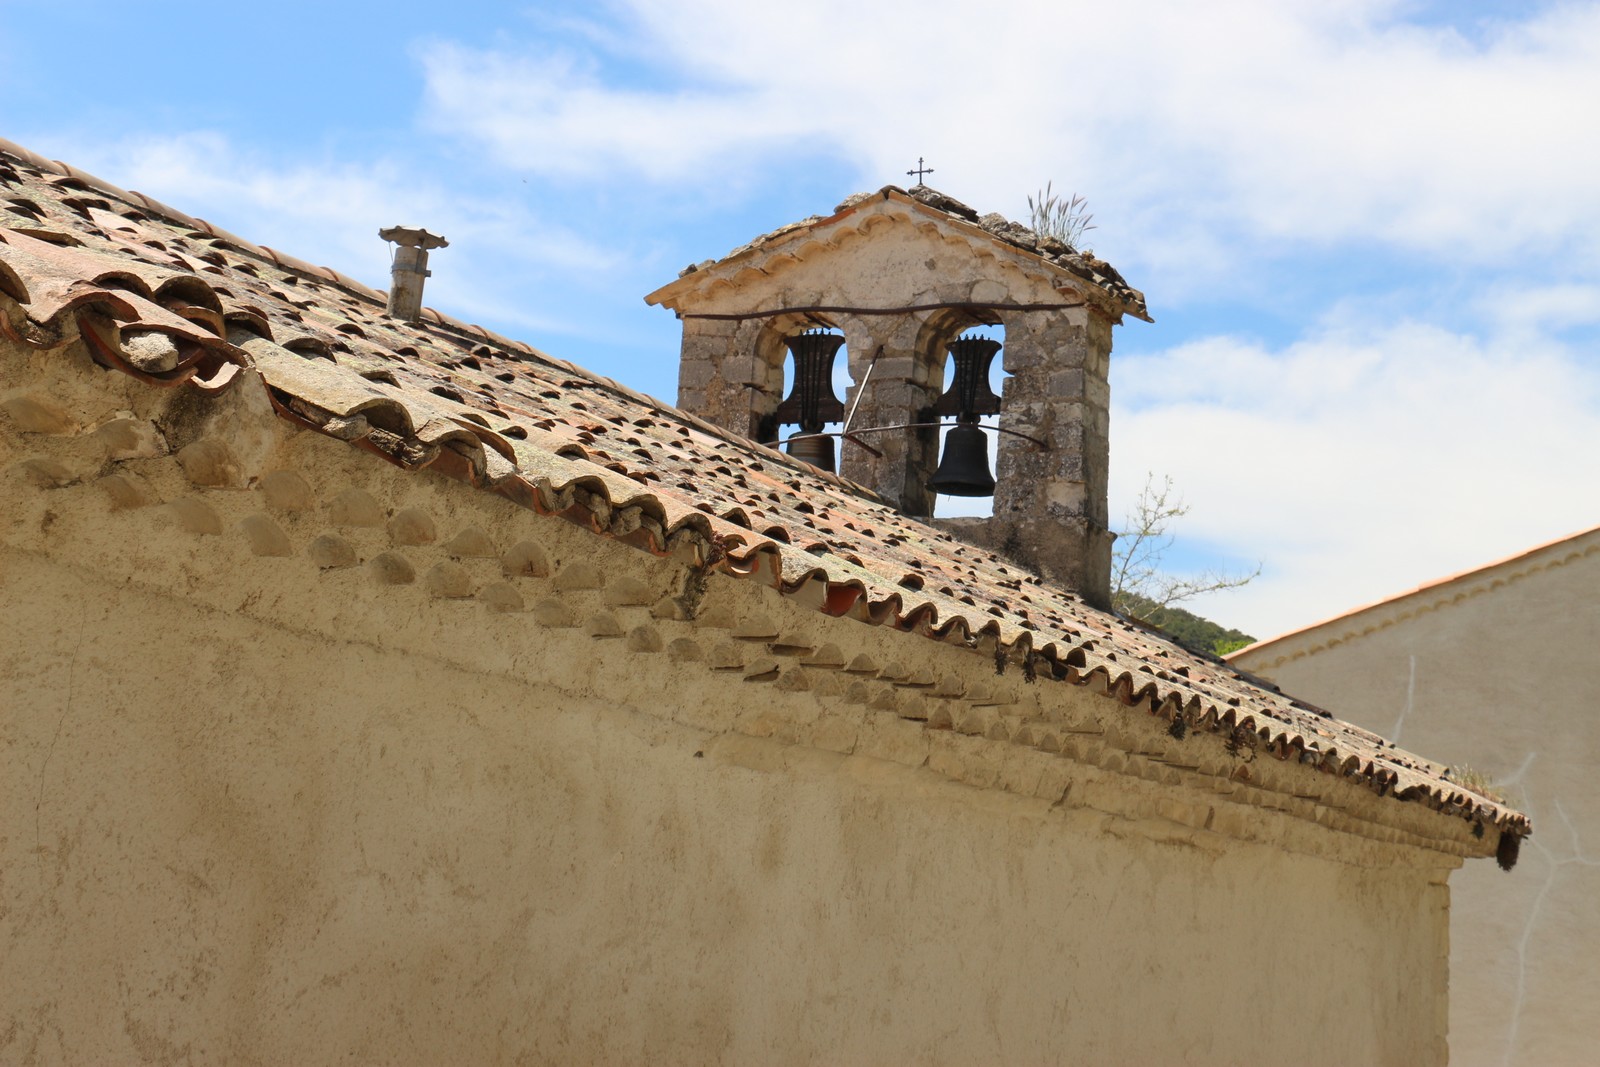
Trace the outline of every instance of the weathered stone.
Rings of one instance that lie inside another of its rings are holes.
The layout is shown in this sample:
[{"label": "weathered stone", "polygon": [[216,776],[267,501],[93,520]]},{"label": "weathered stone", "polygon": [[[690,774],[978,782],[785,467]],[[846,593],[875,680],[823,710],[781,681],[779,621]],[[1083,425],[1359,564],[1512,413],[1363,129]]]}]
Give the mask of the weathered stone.
[{"label": "weathered stone", "polygon": [[443,546],[446,552],[457,558],[496,558],[498,554],[496,547],[487,534],[477,527],[466,527]]},{"label": "weathered stone", "polygon": [[96,428],[94,436],[106,451],[107,458],[116,461],[139,458],[151,458],[165,454],[166,444],[157,428],[149,420],[128,417],[113,419]]},{"label": "weathered stone", "polygon": [[520,612],[525,608],[522,596],[513,586],[506,582],[494,582],[486,585],[478,591],[478,599],[490,613]]},{"label": "weathered stone", "polygon": [[299,512],[312,510],[315,506],[315,495],[309,483],[298,473],[286,470],[277,470],[269,473],[262,478],[258,486],[268,507],[278,511]]},{"label": "weathered stone", "polygon": [[122,349],[129,362],[139,369],[148,373],[161,373],[175,369],[179,361],[179,352],[171,336],[161,331],[126,331],[122,336]]},{"label": "weathered stone", "polygon": [[178,451],[177,458],[186,475],[195,485],[219,488],[243,488],[244,477],[240,462],[230,447],[224,442],[212,439],[194,441]]},{"label": "weathered stone", "polygon": [[188,532],[199,535],[219,536],[222,532],[222,522],[217,512],[207,504],[194,498],[181,498],[170,502],[165,506],[179,525]]},{"label": "weathered stone", "polygon": [[474,595],[475,587],[469,572],[461,565],[452,561],[442,561],[431,568],[425,577],[425,584],[429,592],[436,597],[447,599],[465,599]]},{"label": "weathered stone", "polygon": [[419,546],[433,543],[437,538],[436,526],[431,516],[421,509],[413,507],[409,507],[397,511],[387,524],[387,531],[393,544],[401,546]]},{"label": "weathered stone", "polygon": [[37,433],[53,435],[69,434],[76,430],[76,421],[66,410],[49,398],[38,396],[16,396],[0,402],[0,407],[10,418],[18,430],[27,433]]},{"label": "weathered stone", "polygon": [[[982,541],[1032,569],[1045,571],[1104,606],[1110,593],[1098,585],[1110,570],[1105,496],[1108,486],[1108,368],[1112,326],[1126,309],[1143,315],[1143,307],[1065,279],[1056,265],[1041,260],[1024,270],[1016,257],[1036,248],[1057,256],[1069,251],[1059,240],[1040,241],[1031,229],[995,213],[983,217],[921,185],[909,194],[919,202],[977,223],[1003,245],[943,223],[889,195],[855,201],[856,216],[834,242],[797,247],[773,234],[695,274],[691,293],[672,298],[684,321],[679,400],[682,406],[739,434],[765,441],[777,439],[787,337],[820,324],[841,330],[853,383],[843,399],[857,428],[905,427],[864,437],[871,450],[847,440],[839,444],[839,472],[912,516],[932,516],[936,500],[928,484],[939,463],[939,438],[932,409],[943,391],[948,343],[977,321],[1004,326],[1003,366],[1013,375],[1005,384],[1000,425],[1027,436],[1000,435],[997,442],[995,516]],[[1061,525],[1062,518],[1082,519],[1083,529]],[[1084,271],[1093,266],[1087,258],[1073,257]],[[701,310],[728,318],[699,318]],[[800,309],[830,307],[825,315]]]},{"label": "weathered stone", "polygon": [[338,494],[329,506],[329,515],[334,524],[347,527],[376,527],[384,524],[384,513],[382,507],[370,493],[358,488],[349,488]]},{"label": "weathered stone", "polygon": [[308,556],[320,569],[337,569],[352,566],[358,562],[358,557],[353,547],[343,538],[333,534],[323,534],[314,539],[308,547]]}]

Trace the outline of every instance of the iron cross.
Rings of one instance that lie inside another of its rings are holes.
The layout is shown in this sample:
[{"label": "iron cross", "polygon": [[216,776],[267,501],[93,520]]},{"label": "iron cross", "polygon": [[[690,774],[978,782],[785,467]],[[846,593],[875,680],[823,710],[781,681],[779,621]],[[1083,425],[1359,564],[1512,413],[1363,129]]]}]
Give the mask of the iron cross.
[{"label": "iron cross", "polygon": [[917,168],[906,172],[908,176],[916,176],[918,179],[918,184],[923,184],[922,180],[924,175],[930,173],[934,173],[934,168],[925,168],[923,158],[919,156]]}]

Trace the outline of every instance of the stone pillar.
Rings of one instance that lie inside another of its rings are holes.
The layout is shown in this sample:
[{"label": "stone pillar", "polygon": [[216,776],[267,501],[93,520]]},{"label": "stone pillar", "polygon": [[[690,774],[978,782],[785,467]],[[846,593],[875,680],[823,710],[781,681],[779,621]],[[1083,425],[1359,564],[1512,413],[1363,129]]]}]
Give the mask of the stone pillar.
[{"label": "stone pillar", "polygon": [[986,539],[995,549],[1037,569],[1040,574],[1075,591],[1091,604],[1108,609],[1112,536],[1108,528],[1109,423],[1109,367],[1112,321],[1088,308],[1075,308],[1056,314],[1006,313],[1003,364],[1010,375],[1004,390],[1001,426],[1046,441],[1046,449],[1011,435],[999,436],[994,509]]},{"label": "stone pillar", "polygon": [[761,319],[729,320],[684,318],[677,406],[742,436],[764,442],[774,439],[771,419],[782,398],[783,371],[781,357],[774,367],[763,341],[769,325]]},{"label": "stone pillar", "polygon": [[[942,385],[942,363],[931,363],[927,354],[916,349],[922,315],[911,314],[844,320],[850,371],[854,383],[844,405],[848,414],[859,392],[863,394],[852,425],[867,428],[933,420],[929,410],[937,399]],[[938,430],[932,428],[863,434],[862,439],[883,454],[877,457],[847,440],[841,444],[841,476],[873,489],[904,514],[922,517],[933,515],[934,496],[926,482],[937,467]],[[875,366],[872,359],[882,345]]]}]

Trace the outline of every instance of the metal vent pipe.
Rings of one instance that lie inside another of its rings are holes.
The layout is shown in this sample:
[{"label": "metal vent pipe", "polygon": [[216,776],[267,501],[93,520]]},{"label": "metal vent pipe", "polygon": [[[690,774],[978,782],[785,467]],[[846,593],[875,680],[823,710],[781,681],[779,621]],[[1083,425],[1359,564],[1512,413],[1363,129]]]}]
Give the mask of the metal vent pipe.
[{"label": "metal vent pipe", "polygon": [[389,316],[411,322],[418,321],[421,317],[424,280],[432,274],[427,268],[428,250],[449,246],[447,240],[442,236],[429,233],[426,229],[396,226],[378,231],[381,238],[397,246],[392,261],[392,282],[385,311]]}]

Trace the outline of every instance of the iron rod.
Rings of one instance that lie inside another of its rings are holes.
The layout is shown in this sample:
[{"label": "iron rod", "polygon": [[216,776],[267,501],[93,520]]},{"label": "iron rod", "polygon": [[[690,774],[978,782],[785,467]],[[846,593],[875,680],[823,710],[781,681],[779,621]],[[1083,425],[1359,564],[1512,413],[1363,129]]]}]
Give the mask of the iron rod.
[{"label": "iron rod", "polygon": [[[875,427],[861,428],[850,431],[851,435],[915,428],[937,428],[958,425],[954,423],[929,422],[898,424]],[[1018,437],[1033,443],[1041,448],[1048,448],[1047,443],[1033,436],[1014,430],[998,426],[989,426],[977,423],[981,430],[998,432]],[[792,435],[789,440],[796,438],[825,436],[834,437],[846,436],[840,431],[819,431],[815,433]],[[775,447],[779,442],[772,442],[767,447]],[[864,447],[869,447],[861,442],[854,442]]]},{"label": "iron rod", "polygon": [[1087,306],[1084,301],[1074,303],[988,304],[967,302],[923,304],[894,308],[872,308],[833,306],[813,306],[791,307],[741,313],[678,313],[679,319],[697,319],[738,321],[789,314],[826,313],[865,315],[891,315],[922,311],[946,310],[989,311],[1017,311],[1021,312],[1054,311]]}]

